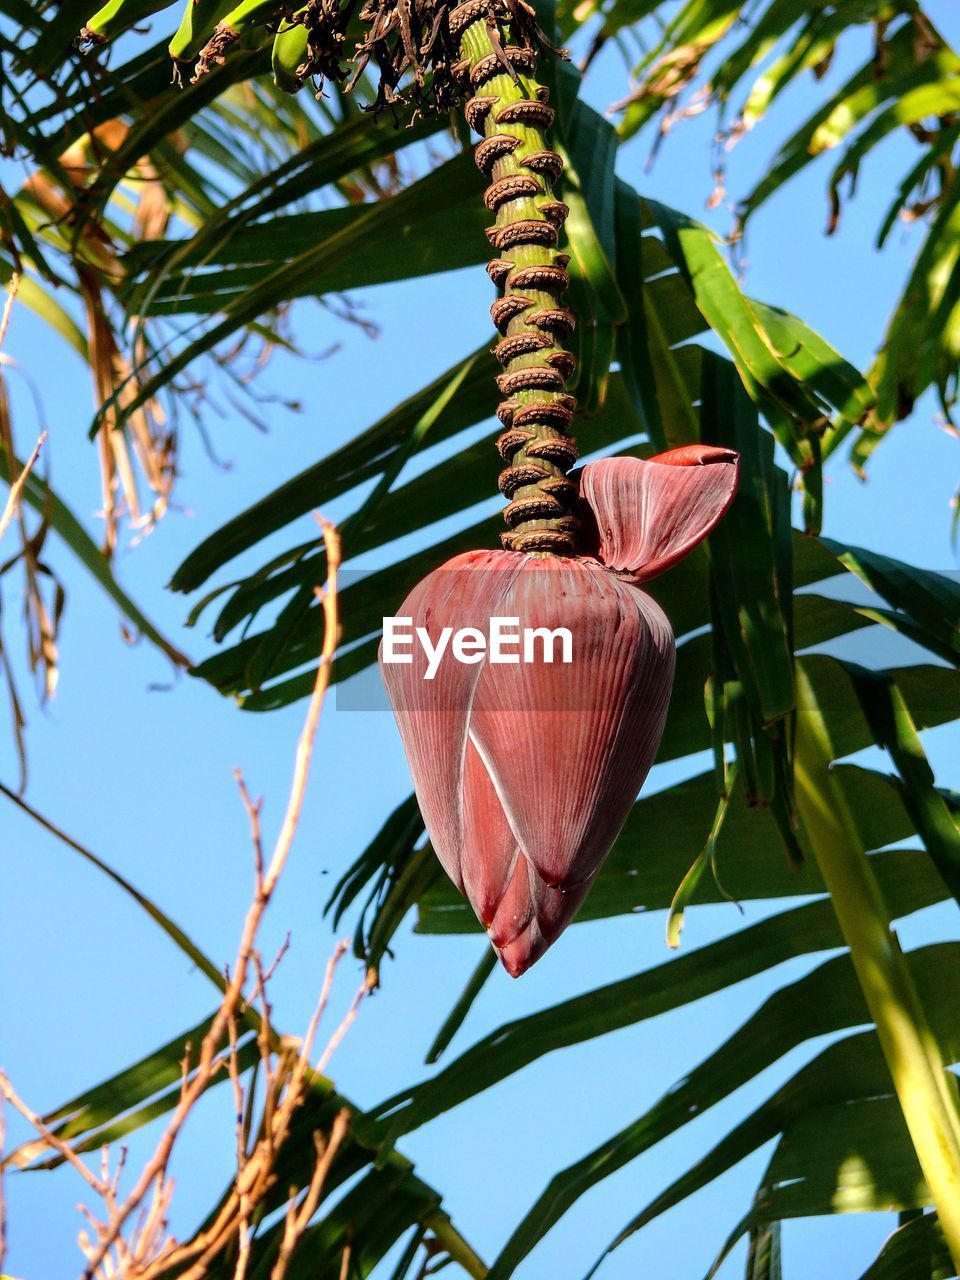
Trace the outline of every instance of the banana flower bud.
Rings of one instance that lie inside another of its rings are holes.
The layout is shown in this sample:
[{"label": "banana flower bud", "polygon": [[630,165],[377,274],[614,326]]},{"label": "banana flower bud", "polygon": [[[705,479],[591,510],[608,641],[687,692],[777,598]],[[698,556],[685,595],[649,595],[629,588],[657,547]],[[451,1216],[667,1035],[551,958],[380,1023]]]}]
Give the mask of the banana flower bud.
[{"label": "banana flower bud", "polygon": [[[675,641],[669,621],[655,601],[637,586],[674,565],[705,537],[725,513],[737,490],[738,454],[726,449],[696,444],[649,459],[611,458],[585,465],[579,475],[585,553],[576,558],[507,551],[474,551],[456,557],[415,586],[399,611],[411,625],[411,652],[392,660],[381,644],[380,666],[404,744],[424,822],[442,866],[473,907],[508,973],[519,977],[556,940],[580,907],[629,812],[659,749],[675,668]],[[515,652],[494,643],[505,624],[517,624]],[[570,638],[569,655],[555,652],[565,629]]]}]

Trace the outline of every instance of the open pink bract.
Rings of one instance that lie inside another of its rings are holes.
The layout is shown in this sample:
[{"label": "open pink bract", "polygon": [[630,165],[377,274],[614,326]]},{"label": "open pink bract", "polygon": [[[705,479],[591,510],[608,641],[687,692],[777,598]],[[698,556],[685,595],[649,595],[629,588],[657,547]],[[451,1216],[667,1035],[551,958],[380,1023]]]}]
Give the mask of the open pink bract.
[{"label": "open pink bract", "polygon": [[425,650],[414,643],[410,663],[381,663],[428,833],[446,873],[468,897],[508,973],[517,977],[540,957],[575,915],[634,803],[660,744],[676,664],[673,632],[662,609],[636,585],[669,568],[692,549],[722,517],[736,493],[739,457],[730,450],[693,445],[650,460],[615,458],[585,465],[579,477],[590,554],[576,559],[501,551],[475,551],[456,557],[416,586],[398,612],[437,644],[444,628],[475,628],[486,635],[492,617],[518,619],[521,628],[566,628],[572,633],[572,661],[464,662],[447,653],[429,680]]}]

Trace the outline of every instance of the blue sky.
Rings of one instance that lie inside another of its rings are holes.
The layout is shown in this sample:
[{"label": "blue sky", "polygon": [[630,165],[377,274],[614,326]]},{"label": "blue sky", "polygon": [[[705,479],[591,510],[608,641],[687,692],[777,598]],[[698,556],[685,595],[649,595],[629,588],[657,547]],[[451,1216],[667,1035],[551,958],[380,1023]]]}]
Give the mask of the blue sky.
[{"label": "blue sky", "polygon": [[[58,696],[45,712],[29,701],[30,801],[134,880],[220,962],[231,958],[250,890],[251,852],[231,770],[241,766],[253,791],[266,796],[266,831],[275,831],[284,806],[302,706],[261,717],[242,713],[197,681],[175,678],[151,646],[124,642],[115,612],[58,546],[49,555],[69,590]],[[189,1027],[213,1007],[208,984],[118,890],[8,805],[0,810],[5,907],[0,968],[3,1013],[0,1059],[31,1104],[46,1110]],[[295,332],[312,351],[339,342],[336,356],[312,365],[277,355],[267,382],[305,405],[299,416],[277,409],[264,436],[240,418],[210,423],[216,448],[230,469],[212,467],[195,432],[185,428],[180,505],[149,539],[118,556],[117,575],[150,616],[194,658],[211,650],[205,634],[184,630],[185,601],[163,589],[173,570],[199,540],[262,493],[347,439],[487,337],[490,285],[480,268],[357,293],[356,300],[382,330],[375,342],[307,301],[295,311]],[[550,1175],[635,1117],[740,1024],[770,991],[808,966],[794,961],[773,973],[658,1020],[550,1056],[411,1136],[402,1144],[477,1250],[489,1261]],[[914,150],[898,138],[871,157],[835,237],[824,238],[826,165],[816,166],[772,200],[750,229],[746,284],[753,295],[796,312],[862,368],[868,363],[919,237],[897,231],[881,256],[872,247],[881,209]],[[296,1033],[307,1022],[334,939],[321,911],[332,885],[410,786],[399,740],[388,713],[337,713],[331,702],[325,714],[298,842],[264,933],[266,953],[291,930],[292,948],[273,986],[277,1026]],[[866,486],[835,463],[826,492],[826,532],[931,568],[956,569],[947,510],[957,477],[957,442],[932,424],[937,407],[928,397],[875,456]],[[410,922],[330,1070],[344,1092],[364,1106],[424,1076],[423,1054],[482,951],[481,939],[414,937]],[[629,1217],[812,1053],[807,1046],[583,1199],[517,1273],[577,1278]],[[505,1021],[665,960],[661,915],[578,925],[519,983],[496,973],[453,1046],[458,1051]],[[98,464],[85,435],[91,409],[87,372],[67,348],[18,307],[5,347],[40,386],[51,479],[94,531]],[[605,1280],[647,1273],[698,1277],[745,1208],[769,1153],[763,1151],[629,1242],[601,1270]],[[34,1279],[77,1271],[78,1185],[70,1173],[10,1178],[10,1275]],[[623,149],[618,170],[643,192],[727,229],[729,210],[706,211],[712,119],[703,116],[680,127],[648,173],[646,137]],[[784,1231],[787,1274],[860,1275],[892,1224],[879,1217],[792,1224]],[[229,1104],[223,1089],[196,1120],[177,1165],[174,1225],[183,1231],[220,1191],[229,1159]],[[815,101],[806,85],[730,155],[728,190],[741,196],[770,159],[775,139]],[[709,907],[689,915],[684,946],[695,947],[739,925],[734,907]],[[958,936],[955,910],[940,907],[903,923],[905,944]],[[584,92],[600,108],[622,95],[621,67],[612,54],[596,63]],[[940,783],[958,785],[956,731],[925,735]],[[16,437],[23,452],[37,431],[33,404],[12,373]],[[349,960],[341,968],[328,1026],[331,1030],[361,977]],[[960,37],[957,17],[944,0],[927,7],[948,36]],[[16,760],[7,737],[0,738],[0,779],[15,784]],[[5,591],[6,642],[16,649],[17,600]],[[685,761],[655,785],[694,770]],[[721,1274],[740,1275],[740,1252]],[[131,1159],[142,1151],[149,1134],[133,1141]]]}]

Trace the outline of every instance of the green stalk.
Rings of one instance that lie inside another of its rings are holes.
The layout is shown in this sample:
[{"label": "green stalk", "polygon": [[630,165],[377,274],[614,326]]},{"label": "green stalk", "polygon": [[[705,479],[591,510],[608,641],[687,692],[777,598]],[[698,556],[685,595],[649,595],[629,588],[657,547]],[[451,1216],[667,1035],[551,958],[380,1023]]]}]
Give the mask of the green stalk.
[{"label": "green stalk", "polygon": [[843,792],[829,766],[834,753],[812,689],[801,665],[798,669],[799,708],[795,754],[796,799],[806,833],[827,887],[883,1051],[924,1177],[930,1190],[955,1267],[960,1271],[960,1102],[955,1077],[946,1069],[938,1045],[930,1030],[878,884],[853,823]]},{"label": "green stalk", "polygon": [[497,444],[507,466],[500,476],[500,488],[510,501],[504,513],[510,532],[502,536],[505,546],[518,551],[575,555],[578,524],[576,490],[565,474],[578,458],[570,431],[576,402],[564,386],[576,363],[564,344],[573,329],[574,317],[560,300],[569,285],[568,256],[556,249],[567,209],[552,193],[563,162],[547,146],[546,133],[554,117],[546,89],[535,80],[536,57],[532,48],[512,45],[506,15],[494,22],[487,0],[466,0],[450,14],[450,29],[458,41],[473,95],[464,108],[467,121],[483,138],[476,148],[477,165],[490,179],[484,200],[497,219],[487,234],[498,256],[488,265],[488,274],[503,291],[490,310],[501,337],[495,351],[505,371],[497,379],[504,398],[497,412],[506,429]]},{"label": "green stalk", "polygon": [[484,1280],[488,1273],[488,1269],[482,1260],[458,1232],[447,1214],[439,1209],[425,1219],[423,1225],[429,1229],[438,1242],[455,1262],[474,1280]]}]

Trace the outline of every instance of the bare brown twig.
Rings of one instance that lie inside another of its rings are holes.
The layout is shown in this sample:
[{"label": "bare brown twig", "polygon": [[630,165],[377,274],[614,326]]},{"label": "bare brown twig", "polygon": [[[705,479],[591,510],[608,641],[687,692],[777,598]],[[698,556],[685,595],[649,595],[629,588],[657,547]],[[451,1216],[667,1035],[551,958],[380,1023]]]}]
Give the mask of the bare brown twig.
[{"label": "bare brown twig", "polygon": [[106,1196],[109,1192],[109,1185],[95,1176],[67,1143],[63,1141],[50,1131],[39,1116],[29,1108],[18,1095],[4,1073],[0,1071],[0,1093],[23,1117],[37,1133],[69,1163],[98,1196]]},{"label": "bare brown twig", "polygon": [[[23,511],[21,501],[23,490],[48,434],[43,431],[25,465],[18,467],[14,445],[11,409],[4,374],[0,368],[0,451],[6,458],[5,472],[10,482],[10,490],[0,518],[0,540],[16,517],[20,532],[21,551],[7,560],[0,574],[4,573],[18,562],[22,563],[25,580],[23,599],[28,661],[31,671],[42,671],[42,699],[51,696],[55,690],[58,677],[57,633],[63,598],[62,589],[39,559],[47,527],[44,517],[36,531],[30,533]],[[26,754],[23,733],[26,723],[14,677],[0,635],[0,668],[4,673],[13,716],[14,738],[20,762],[22,786],[26,780]],[[15,271],[10,280],[0,323],[0,349],[5,340],[21,281],[20,273]],[[5,355],[2,359],[4,367],[11,363]]]},{"label": "bare brown twig", "polygon": [[[47,438],[47,434],[44,430],[38,439],[30,456],[17,477],[12,481],[5,506],[0,517],[0,539],[2,539],[17,510],[22,491],[33,468],[38,460],[41,449]],[[0,335],[0,343],[2,343],[2,335]]]},{"label": "bare brown twig", "polygon": [[0,321],[0,348],[1,350],[8,330],[14,303],[19,292],[21,280],[21,275],[19,271],[14,271],[9,281],[7,295]]},{"label": "bare brown twig", "polygon": [[[41,449],[46,439],[46,432],[42,432],[30,457],[16,478],[12,476],[14,461],[11,453],[9,460],[11,471],[11,481],[9,494],[3,512],[0,516],[0,539],[2,539],[17,509],[22,490],[30,473],[38,458]],[[21,279],[19,272],[14,272],[8,285],[7,296],[0,321],[0,349],[2,349],[10,323],[14,303],[18,295]]]}]

